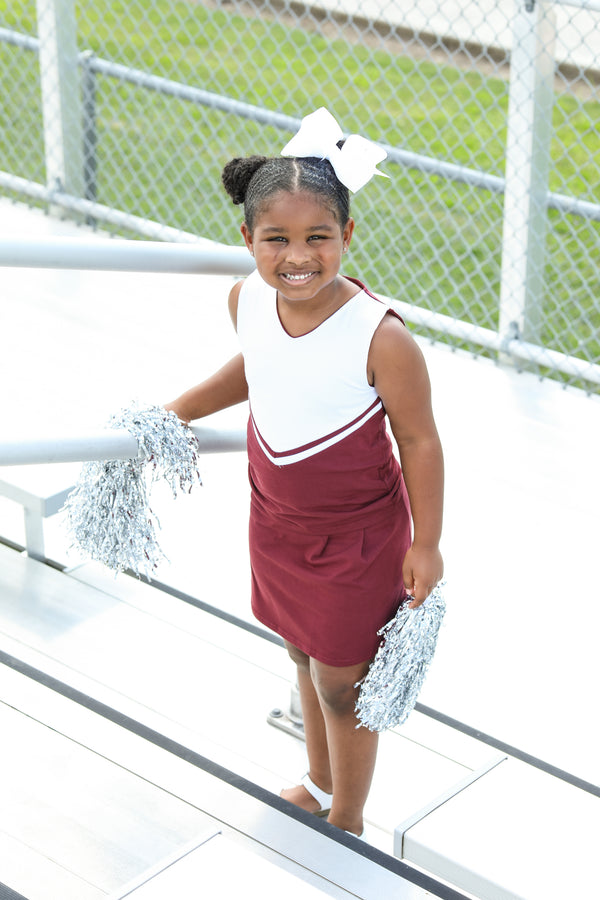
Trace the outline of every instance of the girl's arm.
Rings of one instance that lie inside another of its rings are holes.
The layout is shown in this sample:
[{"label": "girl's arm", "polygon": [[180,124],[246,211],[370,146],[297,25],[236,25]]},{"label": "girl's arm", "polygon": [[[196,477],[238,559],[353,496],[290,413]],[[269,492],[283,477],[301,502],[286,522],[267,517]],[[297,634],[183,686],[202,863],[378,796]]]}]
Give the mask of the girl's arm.
[{"label": "girl's arm", "polygon": [[[245,376],[243,356],[238,354],[213,375],[198,385],[187,391],[175,400],[165,405],[165,409],[174,411],[179,418],[187,422],[206,416],[242,402],[248,399],[248,388]],[[237,318],[237,304],[242,282],[237,282],[229,295],[229,311],[235,326]]]},{"label": "girl's arm", "polygon": [[405,587],[416,599],[409,605],[414,608],[423,602],[443,575],[443,563],[439,548],[442,524],[444,471],[442,449],[432,413],[430,383],[424,359],[418,346],[402,323],[395,316],[387,314],[374,334],[369,356],[369,378],[383,402],[399,451],[401,464],[409,496],[414,528],[413,543],[405,558],[403,569]]},{"label": "girl's arm", "polygon": [[248,399],[248,387],[246,381],[242,354],[238,354],[217,372],[201,383],[185,392],[175,400],[164,405],[166,409],[174,411],[179,418],[188,423],[192,420],[204,417],[221,410],[242,402]]}]

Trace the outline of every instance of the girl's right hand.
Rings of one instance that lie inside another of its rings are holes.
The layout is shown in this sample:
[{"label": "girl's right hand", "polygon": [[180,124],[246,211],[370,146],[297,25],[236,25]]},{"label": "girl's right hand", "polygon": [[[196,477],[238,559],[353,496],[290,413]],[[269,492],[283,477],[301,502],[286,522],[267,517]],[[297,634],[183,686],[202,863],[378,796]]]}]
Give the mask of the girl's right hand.
[{"label": "girl's right hand", "polygon": [[180,421],[184,422],[188,426],[190,423],[191,419],[182,414],[179,410],[177,400],[170,403],[164,404],[164,408],[167,412],[171,411],[175,413]]}]

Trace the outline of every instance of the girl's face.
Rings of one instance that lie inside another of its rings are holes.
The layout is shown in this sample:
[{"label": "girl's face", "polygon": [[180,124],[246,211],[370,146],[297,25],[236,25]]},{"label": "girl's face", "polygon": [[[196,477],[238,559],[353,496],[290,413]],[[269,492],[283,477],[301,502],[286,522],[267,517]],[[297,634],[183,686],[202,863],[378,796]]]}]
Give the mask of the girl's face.
[{"label": "girl's face", "polygon": [[249,250],[254,255],[259,273],[265,282],[276,289],[280,296],[293,302],[316,299],[320,302],[330,300],[338,287],[337,279],[343,252],[349,245],[354,227],[352,219],[342,228],[330,209],[313,194],[305,191],[296,193],[283,191],[275,195],[257,218],[252,235],[244,223],[241,230]]}]

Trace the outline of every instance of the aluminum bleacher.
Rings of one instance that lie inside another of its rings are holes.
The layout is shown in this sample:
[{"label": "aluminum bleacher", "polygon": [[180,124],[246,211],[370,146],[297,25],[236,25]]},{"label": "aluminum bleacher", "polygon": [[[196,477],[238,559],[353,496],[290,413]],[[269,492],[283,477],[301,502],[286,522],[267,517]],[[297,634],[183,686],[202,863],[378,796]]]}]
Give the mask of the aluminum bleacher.
[{"label": "aluminum bleacher", "polygon": [[[286,805],[277,794],[306,770],[303,741],[267,723],[269,710],[289,703],[292,669],[280,644],[249,628],[247,556],[245,546],[247,492],[244,453],[205,456],[199,494],[174,503],[159,492],[156,501],[168,561],[157,572],[158,587],[103,571],[68,551],[58,516],[44,520],[44,551],[59,567],[26,557],[20,500],[8,487],[0,498],[0,533],[13,546],[0,546],[0,755],[7,778],[0,813],[0,890],[34,900],[136,897],[195,896],[203,878],[204,896],[292,897],[475,897],[484,900],[547,900],[593,896],[600,817],[595,700],[598,678],[595,644],[600,614],[594,578],[600,489],[595,471],[600,422],[599,399],[425,343],[448,470],[445,540],[449,609],[437,654],[416,710],[402,728],[383,735],[377,772],[366,812],[371,840],[365,845]],[[0,360],[3,412],[2,439],[100,427],[111,413],[139,396],[152,402],[166,401],[237,351],[223,302],[232,279],[225,276],[69,272],[7,268],[2,273],[3,354]],[[78,227],[0,200],[0,233],[70,236]],[[217,418],[217,423],[243,425],[244,408]],[[40,470],[39,496],[52,492],[51,474]],[[17,470],[0,468],[0,482],[10,485]]]}]

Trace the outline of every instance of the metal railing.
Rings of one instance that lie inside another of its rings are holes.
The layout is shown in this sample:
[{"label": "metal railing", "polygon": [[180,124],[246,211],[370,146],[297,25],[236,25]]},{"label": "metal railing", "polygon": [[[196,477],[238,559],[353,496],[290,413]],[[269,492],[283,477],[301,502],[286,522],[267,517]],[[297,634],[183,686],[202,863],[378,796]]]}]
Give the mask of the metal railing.
[{"label": "metal railing", "polygon": [[[165,242],[110,240],[105,241],[70,238],[48,238],[34,241],[14,238],[0,242],[0,266],[159,272],[247,275],[254,269],[254,261],[244,248],[207,244],[203,247]],[[556,370],[563,371],[571,377],[584,379],[600,386],[600,367],[522,340],[516,331],[505,336],[497,332],[428,311],[399,300],[379,295],[386,302],[395,308],[406,321],[465,339],[496,354],[526,363],[538,364],[551,362]]]},{"label": "metal railing", "polygon": [[[24,519],[25,551],[30,558],[46,561],[45,540],[43,520],[60,512],[74,486],[67,478],[58,490],[54,488],[47,491],[38,487],[23,486],[11,478],[10,467],[17,466],[135,459],[141,455],[137,440],[127,431],[122,429],[101,430],[60,437],[48,437],[0,439],[0,497],[5,497],[23,507]],[[196,436],[200,454],[222,453],[244,451],[246,447],[246,436],[244,430],[213,429],[205,426],[193,426],[192,430]]]},{"label": "metal railing", "polygon": [[[0,242],[0,266],[182,273],[193,274],[246,275],[252,271],[254,264],[246,249],[208,244],[204,246],[140,241],[64,238],[49,238],[42,240],[9,239]],[[0,440],[0,466],[133,458],[139,456],[138,442],[125,429],[112,429],[61,438],[48,438]],[[246,450],[246,435],[244,430],[215,429],[204,426],[192,426],[202,453],[236,452]]]},{"label": "metal railing", "polygon": [[[63,437],[14,438],[9,440],[4,439],[0,440],[0,466],[15,466],[126,459],[137,458],[140,454],[137,440],[123,428],[98,431],[90,431],[78,435]],[[214,429],[204,426],[192,426],[192,430],[197,439],[200,452],[204,454],[211,453],[240,452],[246,450],[246,432],[242,429]]]},{"label": "metal railing", "polygon": [[[206,242],[202,246],[160,242],[87,239],[50,238],[43,240],[5,240],[0,243],[0,265],[67,269],[89,269],[119,271],[171,272],[194,274],[245,275],[253,269],[253,262],[245,248],[227,247]],[[141,453],[137,440],[125,429],[105,429],[61,436],[13,437],[0,439],[0,467],[53,464],[137,458]],[[0,494],[21,505],[24,509],[25,547],[28,557],[46,560],[43,519],[60,511],[73,486],[65,483],[60,490],[41,495],[36,490],[24,489],[12,481],[9,474],[0,472]],[[246,449],[246,434],[244,429],[217,429],[202,425],[192,427],[201,454],[239,452]]]},{"label": "metal railing", "polygon": [[34,240],[8,238],[0,242],[0,266],[42,268],[107,270],[112,271],[132,271],[244,276],[250,274],[255,267],[254,262],[245,247],[229,247],[205,241],[202,246],[152,241],[133,241],[113,239],[106,241],[82,238],[49,238]]}]

